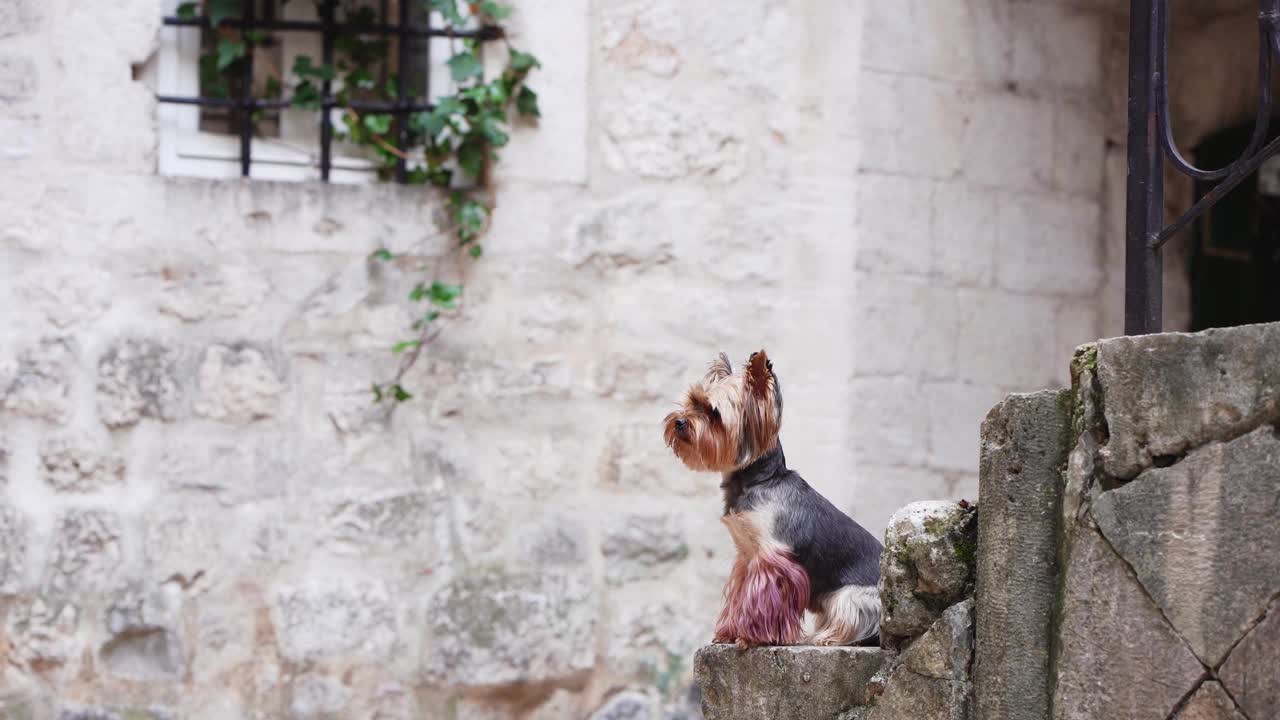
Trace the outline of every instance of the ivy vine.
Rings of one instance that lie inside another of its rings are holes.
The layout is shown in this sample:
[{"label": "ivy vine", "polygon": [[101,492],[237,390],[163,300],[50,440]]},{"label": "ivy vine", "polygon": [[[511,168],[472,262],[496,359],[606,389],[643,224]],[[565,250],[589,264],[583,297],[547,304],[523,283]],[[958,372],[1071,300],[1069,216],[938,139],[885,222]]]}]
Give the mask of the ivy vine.
[{"label": "ivy vine", "polygon": [[[451,37],[451,55],[446,62],[457,91],[435,98],[432,109],[406,114],[405,141],[401,143],[392,113],[359,113],[352,104],[396,102],[401,79],[389,63],[389,43],[385,37],[344,33],[335,38],[332,64],[319,63],[309,55],[293,56],[289,75],[267,63],[265,81],[249,90],[256,99],[285,102],[289,107],[319,112],[323,102],[323,83],[331,83],[333,99],[342,121],[334,127],[335,140],[368,149],[377,160],[379,177],[388,180],[404,160],[408,183],[435,187],[446,193],[451,234],[459,251],[474,259],[483,255],[482,238],[489,226],[494,204],[487,182],[488,168],[510,139],[511,113],[530,120],[540,117],[537,94],[525,83],[530,73],[541,65],[535,56],[511,46],[498,22],[510,16],[511,8],[495,0],[472,2],[453,0],[400,0],[421,3],[426,11],[438,13],[451,31],[482,27],[505,44],[508,62],[497,76],[486,80],[480,53],[481,39]],[[180,3],[176,15],[184,19],[206,18],[211,31],[200,59],[201,90],[206,97],[234,98],[247,89],[239,86],[253,49],[275,42],[270,32],[234,28],[224,22],[240,16],[242,0],[206,0]],[[413,397],[400,383],[423,349],[438,334],[441,315],[458,311],[464,285],[426,278],[411,290],[409,300],[427,305],[412,327],[415,335],[390,349],[402,358],[393,379],[371,385],[375,403],[388,398],[401,402]],[[379,13],[367,0],[312,0],[319,11],[326,3],[333,7],[336,22],[357,26],[377,24]],[[396,257],[382,248],[371,255],[371,261],[392,261]],[[264,111],[255,109],[252,119],[256,133]]]}]

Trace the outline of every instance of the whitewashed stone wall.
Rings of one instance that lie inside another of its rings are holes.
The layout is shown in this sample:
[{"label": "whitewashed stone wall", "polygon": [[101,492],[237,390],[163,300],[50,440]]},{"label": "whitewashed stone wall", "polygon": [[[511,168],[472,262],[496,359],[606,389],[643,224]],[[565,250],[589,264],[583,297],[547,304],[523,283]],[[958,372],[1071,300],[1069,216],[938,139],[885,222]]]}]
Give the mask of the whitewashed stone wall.
[{"label": "whitewashed stone wall", "polygon": [[1102,69],[1105,23],[1096,11],[1079,3],[911,1],[867,4],[854,124],[863,148],[859,162],[854,305],[853,432],[857,472],[848,498],[860,520],[880,526],[896,506],[912,499],[977,496],[977,432],[984,414],[1007,392],[1066,385],[1067,371],[1060,359],[1100,330],[1098,293],[1103,285],[1103,242],[1100,232],[1104,147],[1103,89],[1108,82],[1123,84],[1123,75],[1107,80]]},{"label": "whitewashed stone wall", "polygon": [[[878,533],[895,507],[926,497],[976,495],[978,421],[1004,390],[1064,384],[1068,349],[1098,334],[1102,20],[1065,4],[1012,1],[864,3],[523,0],[512,27],[545,64],[537,79],[546,118],[538,130],[519,130],[499,169],[498,209],[484,258],[467,271],[466,309],[405,382],[416,397],[387,417],[369,413],[369,382],[387,376],[411,316],[405,297],[421,262],[452,272],[431,196],[414,189],[178,180],[156,176],[156,106],[144,81],[161,33],[156,1],[0,0],[0,657],[0,713],[23,717],[340,718],[679,717],[695,711],[686,696],[692,650],[708,639],[731,546],[718,524],[717,478],[687,474],[661,447],[657,421],[715,350],[771,349],[788,399],[784,441],[790,460],[818,487]],[[412,256],[388,265],[365,260],[380,245]]]}]

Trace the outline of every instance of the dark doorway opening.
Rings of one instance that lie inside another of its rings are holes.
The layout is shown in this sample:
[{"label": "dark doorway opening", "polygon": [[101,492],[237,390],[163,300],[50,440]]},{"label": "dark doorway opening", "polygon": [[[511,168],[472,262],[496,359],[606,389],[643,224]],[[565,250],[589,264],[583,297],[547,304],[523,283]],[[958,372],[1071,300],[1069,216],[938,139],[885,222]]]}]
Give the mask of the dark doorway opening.
[{"label": "dark doorway opening", "polygon": [[[1250,176],[1193,224],[1193,249],[1190,263],[1192,331],[1255,323],[1280,321],[1280,156],[1274,156],[1266,161],[1260,171]],[[1195,165],[1204,168],[1218,168],[1233,162],[1246,147],[1253,130],[1251,125],[1216,132],[1205,139],[1195,148]],[[1194,184],[1197,198],[1209,191],[1217,183],[1197,180]],[[1280,131],[1273,129],[1269,139],[1275,138]]]}]

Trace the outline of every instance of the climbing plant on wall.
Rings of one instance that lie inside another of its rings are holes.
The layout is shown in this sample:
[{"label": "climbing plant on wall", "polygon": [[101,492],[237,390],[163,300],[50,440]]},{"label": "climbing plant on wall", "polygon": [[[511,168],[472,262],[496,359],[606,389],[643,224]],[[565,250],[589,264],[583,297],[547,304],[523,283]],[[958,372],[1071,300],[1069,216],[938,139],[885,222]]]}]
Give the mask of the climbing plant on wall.
[{"label": "climbing plant on wall", "polygon": [[[497,150],[508,143],[512,116],[534,119],[540,116],[537,94],[526,84],[529,74],[541,65],[536,57],[510,45],[500,23],[511,14],[511,7],[495,0],[400,0],[421,3],[424,11],[439,13],[449,32],[479,26],[504,43],[507,63],[496,75],[486,77],[481,56],[481,38],[450,36],[451,51],[446,63],[456,91],[434,99],[431,109],[409,114],[405,129],[397,128],[392,113],[360,112],[352,105],[397,101],[402,68],[393,68],[386,37],[348,33],[336,37],[330,64],[303,53],[292,57],[289,74],[270,66],[260,87],[251,88],[254,97],[285,102],[289,107],[320,112],[324,105],[324,83],[330,83],[334,108],[343,121],[335,127],[335,139],[366,149],[377,159],[379,177],[390,178],[400,163],[406,165],[406,182],[432,187],[446,194],[451,234],[460,253],[475,259],[483,254],[482,240],[492,219],[493,199],[488,177],[490,164],[498,159]],[[212,31],[200,57],[201,93],[213,98],[234,98],[253,49],[275,41],[268,31],[235,28],[224,22],[241,16],[242,0],[206,0],[180,4],[177,15],[189,19],[204,14]],[[390,350],[403,357],[393,378],[371,385],[374,401],[404,401],[413,396],[400,384],[405,374],[439,330],[437,320],[460,307],[464,285],[426,277],[412,289],[408,299],[423,308],[412,326],[413,336],[395,344]],[[351,26],[371,26],[379,21],[379,10],[366,0],[313,0],[318,8],[328,2],[339,21]],[[371,261],[394,261],[392,252],[382,248],[371,255]],[[254,126],[263,121],[263,110],[254,110]]]}]

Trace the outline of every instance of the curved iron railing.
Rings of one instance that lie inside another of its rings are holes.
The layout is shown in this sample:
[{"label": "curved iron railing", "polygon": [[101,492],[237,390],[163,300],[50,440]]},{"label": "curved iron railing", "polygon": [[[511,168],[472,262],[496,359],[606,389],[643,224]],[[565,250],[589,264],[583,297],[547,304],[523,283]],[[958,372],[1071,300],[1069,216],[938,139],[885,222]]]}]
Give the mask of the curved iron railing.
[{"label": "curved iron railing", "polygon": [[[1162,248],[1174,235],[1183,230],[1280,150],[1280,138],[1265,144],[1272,112],[1271,73],[1274,53],[1280,53],[1280,0],[1259,0],[1258,106],[1252,138],[1237,160],[1223,167],[1209,170],[1198,168],[1184,158],[1173,137],[1168,86],[1169,0],[1131,0],[1129,48],[1128,171],[1126,198],[1126,248],[1125,333],[1131,335],[1160,332],[1162,309]],[[1171,223],[1164,224],[1163,170],[1166,159],[1180,173],[1199,180],[1219,181],[1214,187]]]}]

